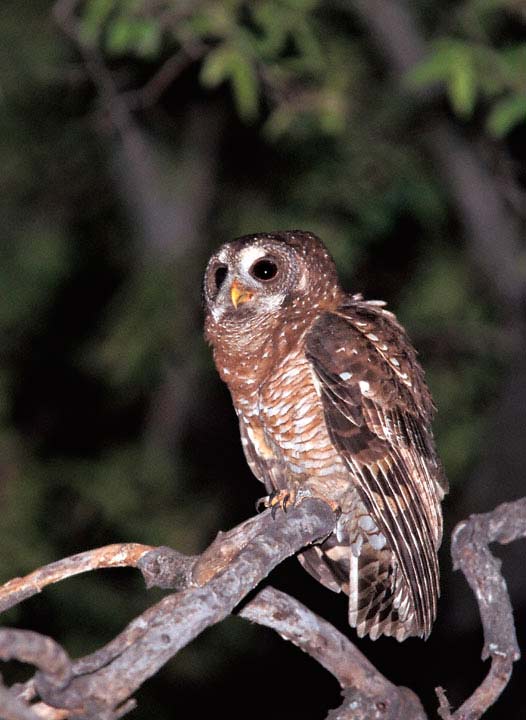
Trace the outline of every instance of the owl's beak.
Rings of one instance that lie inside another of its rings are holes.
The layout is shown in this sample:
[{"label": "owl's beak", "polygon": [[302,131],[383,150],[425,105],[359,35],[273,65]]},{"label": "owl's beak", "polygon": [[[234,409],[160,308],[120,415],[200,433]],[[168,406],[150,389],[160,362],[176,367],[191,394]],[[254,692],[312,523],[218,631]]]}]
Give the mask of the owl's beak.
[{"label": "owl's beak", "polygon": [[235,279],[232,284],[230,292],[231,296],[232,303],[235,309],[240,305],[246,302],[251,300],[253,297],[253,293],[244,287]]}]

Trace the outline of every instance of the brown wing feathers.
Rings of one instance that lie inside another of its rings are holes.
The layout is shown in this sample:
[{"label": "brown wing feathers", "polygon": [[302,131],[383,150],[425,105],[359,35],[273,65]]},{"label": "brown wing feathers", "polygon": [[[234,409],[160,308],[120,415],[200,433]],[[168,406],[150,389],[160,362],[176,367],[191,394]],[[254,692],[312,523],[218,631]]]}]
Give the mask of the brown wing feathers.
[{"label": "brown wing feathers", "polygon": [[[325,313],[314,325],[307,338],[307,354],[319,382],[327,426],[333,442],[356,479],[358,491],[363,504],[385,537],[401,573],[400,586],[384,567],[384,586],[380,584],[376,597],[371,601],[369,589],[364,605],[370,623],[387,621],[389,605],[396,601],[403,615],[404,592],[415,619],[408,618],[406,628],[398,632],[399,639],[410,633],[428,635],[435,615],[438,590],[438,571],[436,551],[441,535],[439,500],[440,467],[435,455],[429,424],[433,411],[433,406],[414,352],[399,325],[391,314],[367,303],[354,301],[340,307],[336,313]],[[379,564],[386,553],[377,552],[376,557]],[[367,618],[361,617],[367,631]],[[368,562],[364,555],[362,565]]]}]

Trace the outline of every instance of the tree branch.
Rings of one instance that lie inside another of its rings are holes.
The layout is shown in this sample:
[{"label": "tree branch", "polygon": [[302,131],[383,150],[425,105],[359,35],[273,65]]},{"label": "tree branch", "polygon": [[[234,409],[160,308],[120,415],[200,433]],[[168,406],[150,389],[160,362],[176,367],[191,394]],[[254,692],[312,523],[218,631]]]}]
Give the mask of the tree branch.
[{"label": "tree branch", "polygon": [[[51,639],[37,633],[6,629],[0,630],[0,658],[32,663],[40,670],[26,685],[8,690],[0,685],[0,706],[3,716],[15,720],[64,720],[81,716],[86,720],[117,720],[136,705],[130,696],[173,655],[206,628],[225,618],[274,567],[288,556],[332,532],[336,517],[327,504],[309,497],[287,512],[273,517],[269,511],[248,520],[227,533],[221,533],[201,556],[189,557],[168,548],[156,548],[135,544],[112,545],[68,558],[6,583],[0,590],[3,608],[11,607],[51,583],[91,569],[129,565],[140,569],[148,585],[181,589],[169,595],[135,619],[118,636],[101,649],[72,663],[63,649]],[[487,549],[490,542],[508,543],[526,536],[526,498],[497,508],[491,513],[473,516],[458,525],[453,534],[452,553],[455,568],[462,570],[477,598],[484,631],[483,659],[491,657],[491,668],[485,680],[459,709],[451,713],[444,690],[437,688],[442,720],[478,720],[500,694],[511,676],[512,664],[519,656],[510,601],[499,563]],[[425,714],[417,697],[408,689],[390,684],[346,637],[294,599],[272,588],[265,588],[239,611],[240,616],[271,628],[302,649],[336,677],[345,692],[342,705],[328,714],[329,720],[425,720]],[[39,696],[44,701],[30,705]]]},{"label": "tree branch", "polygon": [[41,720],[41,718],[35,713],[33,709],[29,707],[21,700],[14,695],[13,692],[0,683],[0,708],[3,720]]},{"label": "tree branch", "polygon": [[136,567],[138,562],[145,554],[154,548],[150,546],[133,543],[114,544],[77,554],[42,567],[24,577],[14,578],[0,587],[0,613],[5,611],[26,599],[40,592],[45,587],[72,576],[98,569],[116,567]]},{"label": "tree branch", "polygon": [[[324,537],[334,528],[335,517],[329,506],[320,500],[306,499],[286,514],[280,512],[274,520],[269,511],[247,522],[254,537],[244,544],[243,532],[238,532],[240,552],[233,559],[231,550],[227,553],[229,565],[202,586],[196,584],[176,594],[169,595],[130,623],[126,629],[105,648],[73,665],[74,678],[67,688],[61,689],[37,675],[36,687],[43,700],[50,705],[75,709],[83,708],[88,716],[90,712],[98,717],[103,709],[112,712],[179,650],[206,628],[220,621],[278,564],[304,546]],[[95,706],[89,705],[95,699]]]},{"label": "tree branch", "polygon": [[347,638],[329,623],[313,613],[298,601],[284,593],[268,586],[239,611],[240,616],[275,630],[282,638],[291,642],[315,659],[337,679],[345,690],[345,702],[335,713],[334,718],[372,719],[371,709],[376,709],[383,720],[425,720],[425,714],[418,698],[409,689],[397,687],[388,681]]},{"label": "tree branch", "polygon": [[514,502],[502,504],[490,513],[474,515],[457,525],[453,533],[451,550],[454,568],[462,571],[475,595],[480,611],[484,636],[482,659],[491,658],[491,667],[484,681],[456,712],[451,713],[442,688],[437,688],[440,704],[439,713],[444,720],[478,720],[500,695],[511,677],[513,663],[521,657],[516,636],[512,609],[506,583],[500,572],[501,562],[490,553],[488,545],[493,542],[505,544],[526,536],[526,498]]}]

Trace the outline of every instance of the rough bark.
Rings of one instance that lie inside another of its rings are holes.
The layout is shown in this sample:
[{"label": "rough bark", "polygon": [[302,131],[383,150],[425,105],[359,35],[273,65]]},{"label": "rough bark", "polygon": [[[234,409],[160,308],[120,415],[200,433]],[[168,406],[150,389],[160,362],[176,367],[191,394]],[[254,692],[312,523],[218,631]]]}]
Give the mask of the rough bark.
[{"label": "rough bark", "polygon": [[[0,709],[3,717],[19,720],[35,720],[36,716],[50,720],[81,719],[115,720],[134,708],[133,692],[194,637],[232,613],[277,564],[307,545],[320,540],[332,531],[337,517],[322,500],[307,498],[286,513],[268,511],[219,536],[200,556],[189,557],[169,548],[157,548],[129,543],[104,547],[68,558],[39,569],[24,578],[16,578],[0,588],[2,608],[10,608],[52,583],[83,572],[104,567],[128,566],[140,568],[148,586],[177,589],[131,622],[118,636],[100,650],[73,662],[55,641],[41,634],[15,629],[0,629],[0,660],[16,659],[39,668],[31,682],[8,689],[0,685]],[[483,659],[491,657],[491,669],[482,683],[455,713],[450,710],[444,690],[438,687],[439,713],[444,720],[477,720],[495,702],[509,680],[514,662],[519,658],[511,605],[499,563],[487,548],[491,542],[508,543],[526,536],[526,498],[497,507],[492,513],[472,516],[457,526],[452,537],[452,556],[455,567],[463,572],[479,604],[484,636]],[[239,616],[271,628],[310,655],[338,680],[343,690],[342,706],[328,713],[332,720],[378,718],[384,720],[425,720],[426,716],[416,695],[409,689],[396,686],[386,679],[344,635],[290,596],[268,587],[240,607]]]}]

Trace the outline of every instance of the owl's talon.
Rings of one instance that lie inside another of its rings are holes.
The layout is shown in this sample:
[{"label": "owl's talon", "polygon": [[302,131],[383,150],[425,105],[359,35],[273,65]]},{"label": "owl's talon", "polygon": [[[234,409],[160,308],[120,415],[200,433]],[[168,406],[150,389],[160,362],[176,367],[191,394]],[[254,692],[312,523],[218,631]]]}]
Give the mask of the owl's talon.
[{"label": "owl's talon", "polygon": [[270,507],[272,516],[274,519],[278,509],[282,509],[285,513],[296,504],[297,494],[295,490],[281,490],[279,491],[274,491],[267,496],[258,499],[255,504],[256,510],[258,513]]},{"label": "owl's talon", "polygon": [[279,507],[286,513],[290,507],[294,506],[296,502],[296,490],[280,490],[272,493],[266,498],[262,499],[267,501],[266,507],[271,507],[272,518],[274,518]]},{"label": "owl's talon", "polygon": [[270,506],[270,496],[265,496],[258,499],[255,504],[255,508],[257,513],[263,512],[266,509]]}]

